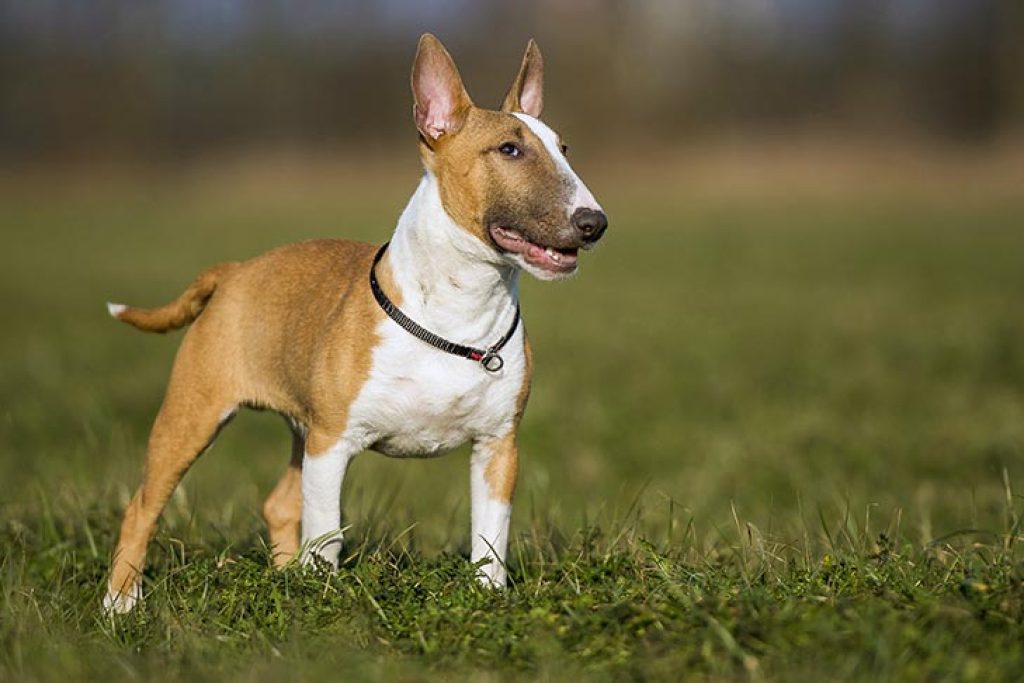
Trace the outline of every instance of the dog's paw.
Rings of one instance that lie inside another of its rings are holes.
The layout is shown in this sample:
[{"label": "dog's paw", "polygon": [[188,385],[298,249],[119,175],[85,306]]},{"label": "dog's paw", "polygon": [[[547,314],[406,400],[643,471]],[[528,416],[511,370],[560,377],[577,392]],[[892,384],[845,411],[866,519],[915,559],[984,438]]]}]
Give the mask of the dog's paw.
[{"label": "dog's paw", "polygon": [[304,567],[332,572],[336,572],[339,565],[339,558],[343,543],[342,531],[334,531],[306,542],[300,551],[299,562]]},{"label": "dog's paw", "polygon": [[126,614],[133,610],[142,597],[140,584],[137,582],[126,592],[115,591],[108,584],[108,589],[102,603],[104,611],[109,614]]},{"label": "dog's paw", "polygon": [[507,571],[503,563],[493,558],[478,561],[476,575],[477,581],[483,586],[487,588],[498,589],[505,589],[507,585]]}]

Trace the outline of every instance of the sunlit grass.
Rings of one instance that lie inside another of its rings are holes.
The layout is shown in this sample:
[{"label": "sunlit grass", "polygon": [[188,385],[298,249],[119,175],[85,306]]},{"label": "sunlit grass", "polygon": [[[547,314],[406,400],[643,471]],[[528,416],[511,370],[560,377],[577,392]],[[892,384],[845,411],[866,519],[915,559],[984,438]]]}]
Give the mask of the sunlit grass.
[{"label": "sunlit grass", "polygon": [[145,577],[145,608],[113,622],[97,609],[122,506],[139,479],[144,444],[180,335],[143,335],[107,318],[104,301],[156,304],[176,295],[199,269],[216,261],[248,257],[277,244],[325,234],[384,241],[416,177],[296,187],[286,177],[252,187],[163,178],[106,187],[100,192],[4,193],[0,209],[0,295],[5,321],[0,338],[0,679],[68,678],[265,679],[322,677],[489,676],[487,671],[559,679],[581,676],[678,678],[686,673],[715,678],[1012,679],[1024,663],[1019,538],[1024,466],[1024,203],[1005,200],[958,205],[947,198],[746,196],[740,200],[687,194],[670,185],[641,193],[593,181],[613,219],[605,244],[585,256],[580,277],[559,285],[524,282],[523,314],[536,352],[537,378],[521,437],[523,460],[513,523],[512,590],[499,595],[476,587],[468,561],[468,470],[465,451],[432,461],[392,461],[368,453],[356,461],[345,484],[346,560],[337,576],[270,570],[258,506],[288,459],[288,431],[275,415],[244,413],[189,475],[163,517]]}]

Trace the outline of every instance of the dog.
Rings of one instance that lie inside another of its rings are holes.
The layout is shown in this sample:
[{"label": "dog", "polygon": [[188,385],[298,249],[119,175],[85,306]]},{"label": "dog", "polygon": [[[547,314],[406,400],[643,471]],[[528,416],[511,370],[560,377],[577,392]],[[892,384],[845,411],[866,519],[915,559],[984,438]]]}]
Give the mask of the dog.
[{"label": "dog", "polygon": [[115,614],[130,611],[142,597],[140,577],[148,544],[165,504],[187,470],[241,407],[268,409],[285,416],[293,435],[291,462],[263,505],[275,567],[295,559],[337,566],[342,541],[340,492],[347,465],[360,451],[373,450],[392,457],[431,457],[471,441],[471,558],[483,583],[502,588],[507,582],[505,559],[517,465],[516,435],[531,387],[531,350],[519,314],[518,275],[523,270],[541,280],[560,280],[576,272],[580,250],[593,247],[608,227],[604,211],[568,163],[560,136],[539,120],[543,102],[543,58],[534,40],[529,42],[518,73],[499,110],[480,109],[470,100],[451,56],[436,37],[424,33],[419,42],[411,77],[419,151],[425,171],[389,242],[382,246],[339,240],[313,240],[281,247],[247,261],[220,264],[202,272],[176,301],[152,310],[108,303],[109,314],[143,331],[165,332],[191,324],[177,352],[164,399],[149,436],[143,481],[125,509],[103,606]]}]

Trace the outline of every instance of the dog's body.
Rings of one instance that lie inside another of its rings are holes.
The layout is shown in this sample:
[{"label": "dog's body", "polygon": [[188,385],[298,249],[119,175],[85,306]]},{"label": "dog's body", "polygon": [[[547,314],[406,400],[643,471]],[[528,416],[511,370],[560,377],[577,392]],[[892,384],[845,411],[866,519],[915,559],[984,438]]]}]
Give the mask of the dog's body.
[{"label": "dog's body", "polygon": [[598,205],[564,160],[556,135],[539,121],[542,66],[532,41],[501,112],[477,109],[468,98],[449,55],[434,37],[422,38],[413,71],[415,110],[426,174],[402,215],[382,260],[374,267],[375,246],[338,240],[316,240],[279,248],[246,262],[216,266],[202,273],[177,301],[153,311],[110,304],[111,314],[144,330],[164,331],[192,323],[178,352],[164,402],[150,435],[144,481],[127,508],[113,564],[105,606],[116,611],[130,611],[140,596],[139,575],[159,513],[187,469],[241,406],[267,408],[286,416],[294,434],[291,463],[264,506],[276,565],[285,565],[301,548],[335,565],[341,547],[340,498],[343,475],[351,457],[368,448],[394,457],[430,457],[471,441],[472,561],[491,560],[481,568],[481,579],[498,586],[506,583],[504,560],[517,463],[515,435],[530,390],[531,362],[524,327],[518,324],[500,351],[503,366],[495,371],[425,343],[391,319],[374,298],[368,279],[372,268],[384,293],[407,317],[448,340],[488,350],[517,318],[519,269],[547,280],[574,272],[577,248],[593,244],[607,225]]}]

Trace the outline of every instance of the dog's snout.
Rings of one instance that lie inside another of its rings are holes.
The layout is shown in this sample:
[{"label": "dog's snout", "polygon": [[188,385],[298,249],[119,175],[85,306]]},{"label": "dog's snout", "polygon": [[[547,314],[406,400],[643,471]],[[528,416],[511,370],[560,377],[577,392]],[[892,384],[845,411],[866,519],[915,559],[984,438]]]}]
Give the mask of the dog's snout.
[{"label": "dog's snout", "polygon": [[573,226],[581,235],[584,240],[592,242],[598,240],[607,228],[608,223],[606,215],[602,211],[586,208],[579,208],[573,214],[571,220]]}]

